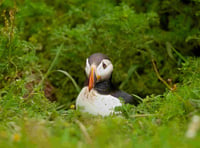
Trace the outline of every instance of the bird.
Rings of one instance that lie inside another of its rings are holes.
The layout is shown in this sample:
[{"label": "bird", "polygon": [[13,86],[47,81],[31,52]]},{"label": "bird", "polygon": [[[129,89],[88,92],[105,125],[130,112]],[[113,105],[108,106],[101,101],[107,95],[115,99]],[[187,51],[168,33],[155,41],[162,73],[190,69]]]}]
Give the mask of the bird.
[{"label": "bird", "polygon": [[97,115],[106,116],[119,113],[115,111],[115,107],[122,106],[122,102],[120,98],[122,98],[125,104],[127,103],[135,105],[139,104],[138,103],[138,101],[129,94],[121,90],[117,89],[117,88],[112,82],[113,65],[110,59],[107,55],[100,53],[94,53],[86,59],[85,74],[86,72],[86,81],[84,86],[81,90],[77,98],[76,99],[76,109],[78,109],[82,112],[86,112],[93,115]]}]

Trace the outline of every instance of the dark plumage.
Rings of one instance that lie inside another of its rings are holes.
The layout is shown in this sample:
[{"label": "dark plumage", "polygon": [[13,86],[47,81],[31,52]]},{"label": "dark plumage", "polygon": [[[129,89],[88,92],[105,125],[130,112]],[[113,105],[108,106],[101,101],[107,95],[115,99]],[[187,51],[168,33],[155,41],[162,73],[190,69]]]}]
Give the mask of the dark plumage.
[{"label": "dark plumage", "polygon": [[109,94],[117,98],[121,98],[125,100],[123,101],[126,103],[137,105],[139,103],[136,98],[134,98],[129,94],[116,88],[112,83],[111,80],[107,80],[109,81],[105,81],[97,83],[94,88],[98,93],[103,94]]},{"label": "dark plumage", "polygon": [[109,59],[107,56],[101,53],[96,53],[94,54],[93,54],[88,58],[90,66],[92,64],[94,64],[99,65],[103,59]]},{"label": "dark plumage", "polygon": [[[95,87],[93,88],[100,94],[107,95],[111,95],[117,98],[121,98],[124,99],[124,103],[126,104],[127,103],[135,105],[138,105],[139,103],[138,99],[123,91],[118,89],[115,85],[113,85],[112,81],[112,77],[108,80],[96,83]],[[86,87],[88,84],[88,80],[87,78],[85,85]]]}]

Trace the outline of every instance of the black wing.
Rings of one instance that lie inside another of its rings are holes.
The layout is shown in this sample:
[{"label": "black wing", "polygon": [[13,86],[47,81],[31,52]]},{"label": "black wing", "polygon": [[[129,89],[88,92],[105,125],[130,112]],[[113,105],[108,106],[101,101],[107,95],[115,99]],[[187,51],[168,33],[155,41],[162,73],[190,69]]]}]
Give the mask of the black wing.
[{"label": "black wing", "polygon": [[[123,91],[116,89],[112,83],[111,82],[111,77],[109,80],[103,81],[96,84],[94,88],[98,93],[106,95],[110,94],[111,95],[117,98],[121,98],[120,97],[124,99],[125,103],[127,103],[137,105],[139,104],[139,102],[137,98],[135,98],[129,94]],[[86,82],[88,82],[87,80]]]},{"label": "black wing", "polygon": [[112,92],[111,95],[117,98],[121,98],[120,97],[124,99],[125,103],[127,103],[137,105],[139,104],[138,99],[135,98],[129,94],[123,91],[119,90]]}]

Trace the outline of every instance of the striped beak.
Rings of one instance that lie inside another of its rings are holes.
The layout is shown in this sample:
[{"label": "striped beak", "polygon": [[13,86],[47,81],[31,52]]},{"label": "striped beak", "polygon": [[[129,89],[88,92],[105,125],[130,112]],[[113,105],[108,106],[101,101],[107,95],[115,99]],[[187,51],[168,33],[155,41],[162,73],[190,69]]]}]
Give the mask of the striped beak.
[{"label": "striped beak", "polygon": [[93,88],[94,88],[95,85],[97,80],[96,71],[96,67],[97,66],[93,65],[92,64],[91,69],[89,77],[89,86],[88,84],[89,91]]}]

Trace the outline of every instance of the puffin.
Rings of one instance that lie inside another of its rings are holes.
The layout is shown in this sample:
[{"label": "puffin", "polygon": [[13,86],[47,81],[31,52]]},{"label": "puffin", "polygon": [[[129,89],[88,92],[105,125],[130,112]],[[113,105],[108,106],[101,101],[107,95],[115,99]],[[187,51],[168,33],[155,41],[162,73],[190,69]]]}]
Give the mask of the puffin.
[{"label": "puffin", "polygon": [[138,103],[138,101],[129,94],[121,90],[117,89],[117,87],[113,85],[112,80],[113,65],[110,59],[105,54],[99,53],[94,53],[86,59],[85,74],[86,72],[86,81],[84,86],[81,90],[76,100],[76,109],[80,110],[82,112],[86,112],[93,115],[97,115],[106,116],[114,114],[119,114],[117,113],[119,112],[115,111],[115,107],[117,107],[122,106],[122,102],[123,100],[125,104],[127,103],[135,105],[139,104]]}]

